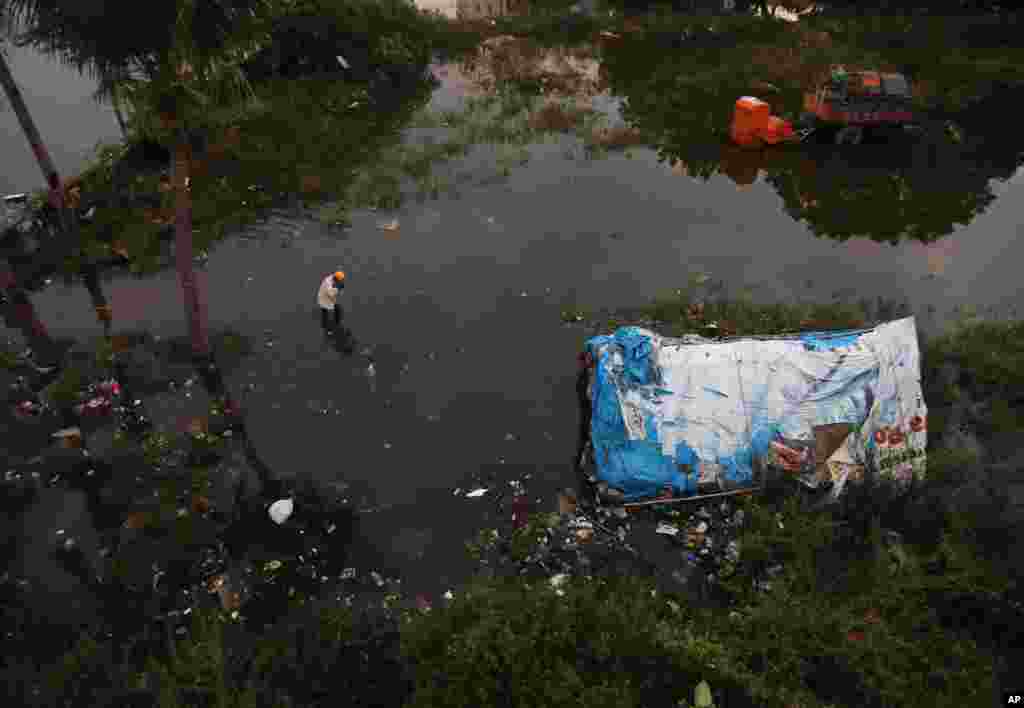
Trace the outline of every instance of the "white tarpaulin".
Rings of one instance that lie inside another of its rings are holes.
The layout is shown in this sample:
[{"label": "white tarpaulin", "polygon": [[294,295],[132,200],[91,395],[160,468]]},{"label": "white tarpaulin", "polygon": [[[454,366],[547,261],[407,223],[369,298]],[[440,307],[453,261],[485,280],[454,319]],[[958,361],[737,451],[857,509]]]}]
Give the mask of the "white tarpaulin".
[{"label": "white tarpaulin", "polygon": [[924,469],[926,408],[920,384],[919,352],[914,318],[906,318],[865,330],[808,333],[786,337],[716,341],[701,338],[669,339],[636,327],[621,328],[612,335],[592,338],[586,346],[596,363],[590,392],[592,405],[591,435],[599,479],[624,491],[628,500],[656,495],[670,485],[675,494],[695,494],[698,483],[715,483],[730,488],[752,484],[755,460],[789,470],[813,485],[830,479],[837,495],[847,480],[859,478],[867,465],[903,482]]}]

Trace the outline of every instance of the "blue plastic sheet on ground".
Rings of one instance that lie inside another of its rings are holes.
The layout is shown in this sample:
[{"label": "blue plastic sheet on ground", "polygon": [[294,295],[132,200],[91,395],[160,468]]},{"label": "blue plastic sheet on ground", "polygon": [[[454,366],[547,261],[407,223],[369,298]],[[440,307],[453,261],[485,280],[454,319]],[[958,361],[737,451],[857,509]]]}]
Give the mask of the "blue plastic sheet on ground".
[{"label": "blue plastic sheet on ground", "polygon": [[[627,500],[654,497],[670,486],[674,495],[694,495],[699,485],[710,484],[726,489],[750,486],[758,461],[770,461],[774,443],[807,452],[809,469],[830,480],[837,495],[848,479],[859,479],[867,465],[903,481],[923,472],[926,410],[921,391],[919,353],[913,317],[862,330],[806,333],[785,337],[715,341],[693,336],[682,339],[665,338],[638,327],[622,327],[613,334],[594,337],[585,344],[595,361],[589,392],[592,404],[591,435],[598,478],[623,491]],[[837,427],[845,439],[821,453],[825,430],[834,435]]]}]

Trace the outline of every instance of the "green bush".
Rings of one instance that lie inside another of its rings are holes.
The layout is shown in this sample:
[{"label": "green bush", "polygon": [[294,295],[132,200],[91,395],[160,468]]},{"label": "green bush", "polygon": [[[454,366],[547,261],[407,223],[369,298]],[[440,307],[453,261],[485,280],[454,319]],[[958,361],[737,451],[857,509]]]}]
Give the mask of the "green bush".
[{"label": "green bush", "polygon": [[416,617],[403,627],[403,650],[416,667],[416,690],[410,706],[553,706],[570,705],[609,706],[652,705],[669,697],[686,698],[705,675],[714,684],[742,693],[735,681],[729,679],[718,662],[728,662],[721,647],[687,631],[686,623],[647,582],[631,578],[605,580],[572,579],[557,589],[544,582],[534,587],[519,580],[478,582],[452,601],[451,606]]},{"label": "green bush", "polygon": [[60,408],[72,406],[79,400],[80,392],[85,382],[83,371],[75,366],[68,366],[61,372],[60,377],[47,388],[49,398],[56,408]]}]

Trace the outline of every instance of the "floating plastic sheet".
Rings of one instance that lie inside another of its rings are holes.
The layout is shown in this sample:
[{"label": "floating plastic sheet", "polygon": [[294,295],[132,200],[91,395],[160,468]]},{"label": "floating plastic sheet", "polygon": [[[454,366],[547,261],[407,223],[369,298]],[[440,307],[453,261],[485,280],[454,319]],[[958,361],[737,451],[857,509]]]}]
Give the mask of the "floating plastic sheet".
[{"label": "floating plastic sheet", "polygon": [[833,495],[838,495],[847,481],[861,478],[867,466],[904,483],[924,469],[927,412],[920,384],[920,359],[915,322],[912,316],[870,329],[716,341],[694,336],[676,340],[634,326],[587,340],[586,349],[596,361],[588,391],[592,405],[591,436],[598,479],[624,491],[626,501],[657,496],[670,487],[674,495],[688,496],[708,484],[729,490],[753,485],[756,464],[775,465],[780,449],[788,463],[797,458],[810,480],[833,482]]}]

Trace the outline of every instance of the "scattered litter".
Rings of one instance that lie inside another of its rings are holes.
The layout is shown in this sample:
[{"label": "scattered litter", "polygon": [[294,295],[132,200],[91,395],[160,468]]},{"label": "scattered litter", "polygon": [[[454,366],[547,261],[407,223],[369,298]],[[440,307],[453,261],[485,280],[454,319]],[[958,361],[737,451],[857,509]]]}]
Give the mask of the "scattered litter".
[{"label": "scattered litter", "polygon": [[507,433],[509,434],[506,434],[505,439],[506,442],[513,441],[515,440],[515,436],[511,433]]},{"label": "scattered litter", "polygon": [[453,600],[454,596],[450,589],[444,593],[443,597],[448,600]]},{"label": "scattered litter", "polygon": [[341,579],[345,580],[354,579],[356,574],[355,568],[350,567],[344,569],[341,574]]},{"label": "scattered litter", "polygon": [[656,533],[675,537],[679,533],[679,529],[675,526],[663,522],[659,523],[656,529]]},{"label": "scattered litter", "polygon": [[399,229],[399,223],[397,219],[387,222],[379,223],[378,227],[383,230],[390,231],[395,231]]},{"label": "scattered litter", "polygon": [[488,490],[485,488],[478,488],[466,494],[466,496],[470,498],[477,498],[482,496],[487,493]]},{"label": "scattered litter", "polygon": [[72,427],[59,430],[50,436],[54,438],[58,438],[81,437],[81,430],[77,427]]},{"label": "scattered litter", "polygon": [[379,587],[383,587],[385,584],[385,582],[381,575],[375,571],[371,571],[371,576],[375,583]]},{"label": "scattered litter", "polygon": [[557,498],[559,513],[562,515],[570,515],[576,512],[578,501],[576,497],[570,490],[566,490],[565,492],[559,493]]},{"label": "scattered litter", "polygon": [[276,524],[281,525],[291,516],[294,506],[292,498],[278,500],[269,506],[268,512],[270,517]]}]

